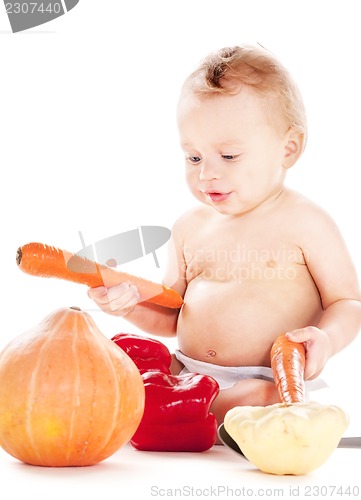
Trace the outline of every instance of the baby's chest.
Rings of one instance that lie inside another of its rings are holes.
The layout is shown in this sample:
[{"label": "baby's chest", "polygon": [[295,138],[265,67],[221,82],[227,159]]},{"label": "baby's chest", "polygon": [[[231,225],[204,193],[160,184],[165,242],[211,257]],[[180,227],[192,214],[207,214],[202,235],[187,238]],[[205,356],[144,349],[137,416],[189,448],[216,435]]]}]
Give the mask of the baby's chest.
[{"label": "baby's chest", "polygon": [[305,260],[301,249],[295,244],[285,238],[273,238],[271,234],[257,239],[253,238],[249,239],[227,235],[223,235],[213,239],[197,238],[184,246],[184,255],[186,263],[187,282],[200,276],[205,279],[219,281],[232,281],[247,280],[258,281],[263,280],[288,279],[296,276],[300,267],[305,267]]}]

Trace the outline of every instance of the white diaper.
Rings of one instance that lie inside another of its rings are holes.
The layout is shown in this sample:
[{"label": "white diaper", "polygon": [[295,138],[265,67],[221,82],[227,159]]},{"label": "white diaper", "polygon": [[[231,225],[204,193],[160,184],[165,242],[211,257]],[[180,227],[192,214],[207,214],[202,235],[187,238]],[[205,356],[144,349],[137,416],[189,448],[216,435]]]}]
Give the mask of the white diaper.
[{"label": "white diaper", "polygon": [[[274,381],[272,368],[261,366],[242,366],[238,367],[230,366],[222,366],[193,359],[185,355],[180,350],[175,350],[175,357],[185,366],[179,374],[193,373],[197,373],[213,377],[219,385],[220,389],[225,389],[234,386],[239,380],[248,379],[260,379],[270,381]],[[327,387],[329,386],[321,379],[316,379],[305,383],[306,400],[309,398],[309,392]]]},{"label": "white diaper", "polygon": [[231,387],[238,381],[244,379],[261,379],[271,381],[273,381],[273,372],[270,367],[256,366],[242,366],[238,367],[228,366],[222,366],[214,364],[193,359],[185,355],[180,350],[175,350],[175,356],[184,366],[180,374],[191,373],[197,373],[211,376],[218,382],[220,389],[223,389]]}]

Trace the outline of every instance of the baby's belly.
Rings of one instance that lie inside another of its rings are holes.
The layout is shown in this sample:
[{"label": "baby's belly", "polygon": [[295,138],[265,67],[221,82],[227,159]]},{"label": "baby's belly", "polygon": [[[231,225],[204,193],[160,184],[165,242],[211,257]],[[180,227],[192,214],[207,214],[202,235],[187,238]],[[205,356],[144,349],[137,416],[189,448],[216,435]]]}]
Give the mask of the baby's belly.
[{"label": "baby's belly", "polygon": [[188,356],[203,361],[226,366],[270,366],[270,351],[273,341],[279,334],[295,329],[316,324],[322,311],[320,298],[312,278],[305,273],[294,280],[250,282],[222,281],[209,280],[199,277],[189,283],[185,297],[185,303],[179,316],[177,333],[179,349]]}]

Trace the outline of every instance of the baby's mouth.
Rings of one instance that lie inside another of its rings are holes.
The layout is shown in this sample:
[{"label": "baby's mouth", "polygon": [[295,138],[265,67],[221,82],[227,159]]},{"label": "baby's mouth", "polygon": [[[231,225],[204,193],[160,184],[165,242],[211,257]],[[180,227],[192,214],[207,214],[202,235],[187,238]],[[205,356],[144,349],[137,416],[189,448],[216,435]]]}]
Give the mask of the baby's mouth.
[{"label": "baby's mouth", "polygon": [[213,192],[206,192],[207,197],[214,203],[219,203],[223,202],[227,200],[231,193]]}]

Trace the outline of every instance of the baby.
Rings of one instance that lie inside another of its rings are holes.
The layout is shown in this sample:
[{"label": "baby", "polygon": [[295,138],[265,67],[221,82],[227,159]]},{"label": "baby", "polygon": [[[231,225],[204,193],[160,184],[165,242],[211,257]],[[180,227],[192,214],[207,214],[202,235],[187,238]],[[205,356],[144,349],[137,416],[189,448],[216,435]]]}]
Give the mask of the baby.
[{"label": "baby", "polygon": [[355,270],[344,242],[334,222],[319,206],[284,185],[287,170],[294,165],[304,150],[307,134],[305,111],[299,91],[286,70],[270,53],[260,47],[242,46],[221,50],[208,56],[185,82],[181,92],[177,113],[180,139],[185,158],[186,178],[189,188],[201,204],[180,217],[171,231],[174,251],[170,253],[164,283],[178,291],[184,298],[184,305],[180,311],[138,302],[139,296],[135,286],[128,282],[108,289],[102,287],[89,290],[88,295],[107,313],[122,316],[148,333],[163,336],[177,336],[178,346],[172,366],[173,373],[197,372],[213,376],[219,383],[221,390],[212,407],[220,424],[229,408],[240,405],[269,405],[278,401],[270,364],[270,349],[275,338],[285,331],[290,340],[304,344],[306,351],[305,379],[314,379],[320,374],[329,358],[341,350],[353,340],[361,327],[361,295]]}]

